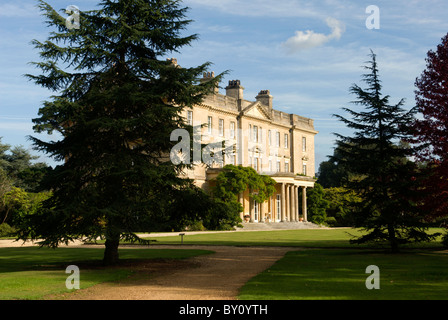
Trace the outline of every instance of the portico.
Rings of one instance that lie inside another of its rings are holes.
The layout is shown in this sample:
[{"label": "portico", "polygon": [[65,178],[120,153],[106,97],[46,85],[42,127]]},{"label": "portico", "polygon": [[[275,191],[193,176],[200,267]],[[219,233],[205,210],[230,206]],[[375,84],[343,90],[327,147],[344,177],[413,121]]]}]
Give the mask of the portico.
[{"label": "portico", "polygon": [[[307,221],[307,188],[313,188],[315,180],[308,177],[299,176],[290,174],[272,174],[271,177],[277,182],[276,191],[268,200],[261,204],[249,199],[247,191],[238,198],[243,207],[243,211],[241,215],[242,222],[262,223],[295,222]],[[249,216],[249,222],[244,218]]]}]

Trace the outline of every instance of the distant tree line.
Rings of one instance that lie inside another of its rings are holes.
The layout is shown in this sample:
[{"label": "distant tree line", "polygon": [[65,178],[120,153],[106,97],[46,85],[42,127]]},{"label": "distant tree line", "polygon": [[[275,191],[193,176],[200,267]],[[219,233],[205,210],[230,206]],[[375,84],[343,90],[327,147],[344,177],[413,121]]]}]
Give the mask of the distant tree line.
[{"label": "distant tree line", "polygon": [[37,209],[42,200],[49,196],[49,192],[43,189],[41,185],[41,181],[51,168],[46,164],[42,162],[35,162],[39,157],[32,155],[30,151],[21,146],[17,146],[11,147],[10,145],[2,143],[0,138],[0,236],[10,236],[14,233],[17,222],[19,216],[29,214]]}]

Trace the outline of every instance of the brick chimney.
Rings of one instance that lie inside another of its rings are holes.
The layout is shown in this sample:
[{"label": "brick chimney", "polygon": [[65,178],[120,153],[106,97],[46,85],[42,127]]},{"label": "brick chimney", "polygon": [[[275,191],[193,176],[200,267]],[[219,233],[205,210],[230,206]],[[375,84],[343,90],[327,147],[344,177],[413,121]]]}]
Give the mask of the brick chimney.
[{"label": "brick chimney", "polygon": [[257,96],[256,95],[256,100],[260,102],[262,104],[268,107],[270,111],[273,107],[273,96],[271,95],[269,90],[261,90]]},{"label": "brick chimney", "polygon": [[232,97],[238,100],[240,99],[243,100],[244,87],[242,86],[241,85],[240,80],[231,80],[226,88],[226,95],[230,97]]}]

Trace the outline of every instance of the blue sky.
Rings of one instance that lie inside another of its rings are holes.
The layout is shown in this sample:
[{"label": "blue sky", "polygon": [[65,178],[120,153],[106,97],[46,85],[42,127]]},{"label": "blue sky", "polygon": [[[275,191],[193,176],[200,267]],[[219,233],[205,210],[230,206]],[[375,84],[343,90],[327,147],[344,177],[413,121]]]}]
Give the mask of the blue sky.
[{"label": "blue sky", "polygon": [[[332,118],[332,114],[341,112],[342,107],[357,108],[349,102],[356,98],[349,94],[349,87],[355,83],[361,85],[362,67],[369,58],[370,49],[376,53],[383,86],[383,93],[390,95],[392,104],[405,97],[408,107],[414,106],[414,82],[424,69],[426,53],[437,46],[448,32],[448,2],[444,0],[415,1],[411,0],[379,1],[313,0],[184,0],[183,4],[191,8],[187,16],[194,21],[186,32],[199,34],[199,40],[173,55],[181,65],[187,67],[199,65],[206,61],[214,63],[211,70],[217,73],[229,70],[222,87],[230,80],[239,79],[245,88],[245,98],[253,101],[259,91],[268,89],[274,97],[274,107],[279,110],[315,119],[315,126],[319,133],[316,137],[316,166],[333,152],[335,138],[333,132],[348,134],[342,123]],[[26,136],[33,135],[46,139],[57,139],[34,134],[31,119],[37,117],[39,107],[52,93],[29,82],[23,75],[27,73],[37,74],[38,70],[27,64],[32,61],[39,61],[38,52],[29,44],[32,39],[45,40],[51,30],[46,27],[34,0],[0,0],[0,136],[4,143],[32,148]],[[64,9],[70,5],[76,5],[81,11],[95,8],[97,0],[47,0],[56,9]],[[376,5],[380,11],[379,29],[366,28],[366,20],[372,13],[365,10],[370,5]],[[40,153],[44,162],[53,163]]]}]

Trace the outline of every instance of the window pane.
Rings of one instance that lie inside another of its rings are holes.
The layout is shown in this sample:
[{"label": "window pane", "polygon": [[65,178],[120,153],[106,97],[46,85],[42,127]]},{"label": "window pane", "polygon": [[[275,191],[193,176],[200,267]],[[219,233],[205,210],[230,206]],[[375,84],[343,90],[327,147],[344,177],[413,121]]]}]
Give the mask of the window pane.
[{"label": "window pane", "polygon": [[219,135],[222,136],[224,135],[224,121],[223,119],[219,119]]},{"label": "window pane", "polygon": [[212,132],[212,118],[210,115],[208,118],[208,134],[210,134],[211,136]]}]

